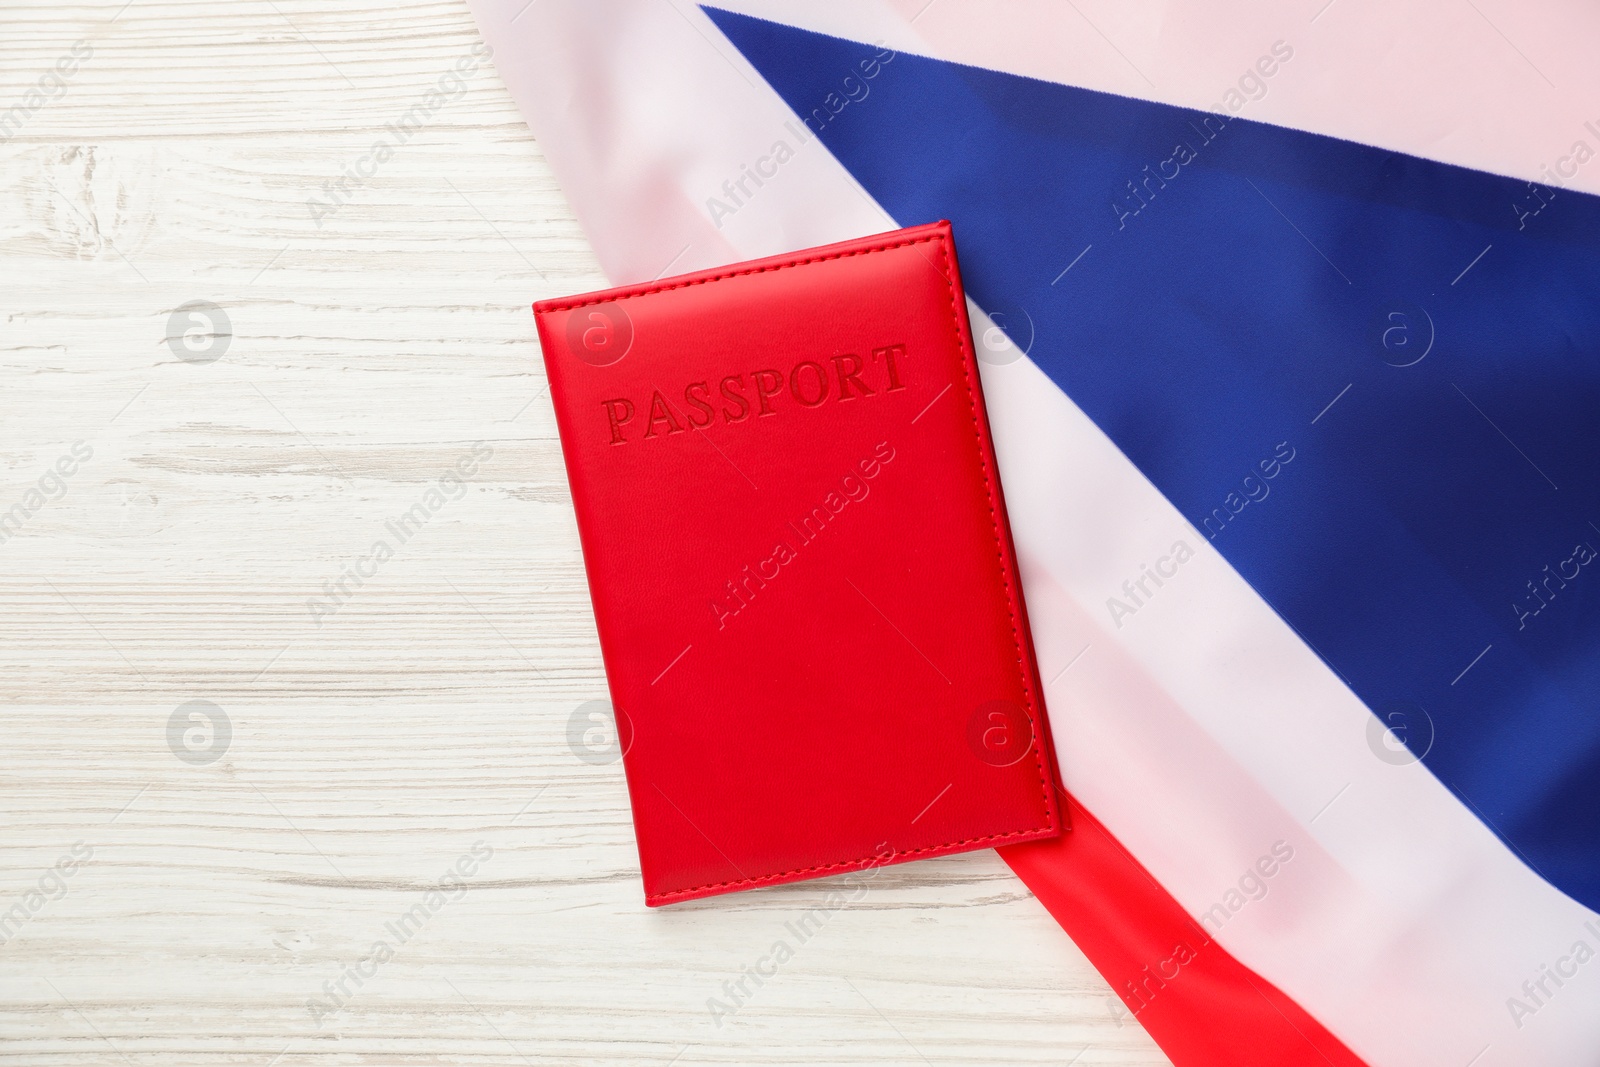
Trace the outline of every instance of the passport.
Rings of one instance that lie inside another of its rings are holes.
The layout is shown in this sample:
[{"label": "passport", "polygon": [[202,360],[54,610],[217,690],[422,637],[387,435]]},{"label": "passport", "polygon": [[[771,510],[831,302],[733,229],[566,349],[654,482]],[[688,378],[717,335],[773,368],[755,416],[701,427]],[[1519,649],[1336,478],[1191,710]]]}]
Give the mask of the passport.
[{"label": "passport", "polygon": [[627,779],[647,905],[652,906],[916,859],[1055,837],[1062,828],[1052,747],[979,379],[951,228],[943,221],[795,253],[534,305]]}]

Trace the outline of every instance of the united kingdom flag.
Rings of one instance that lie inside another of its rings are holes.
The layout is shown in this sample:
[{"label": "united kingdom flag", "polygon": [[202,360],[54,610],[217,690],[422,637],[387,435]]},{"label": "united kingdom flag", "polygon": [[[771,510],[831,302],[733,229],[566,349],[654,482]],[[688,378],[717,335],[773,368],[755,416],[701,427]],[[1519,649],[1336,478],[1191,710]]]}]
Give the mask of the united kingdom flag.
[{"label": "united kingdom flag", "polygon": [[1100,969],[1123,1003],[1179,1065],[1592,1066],[1600,1056],[1600,387],[1600,69],[1584,51],[1600,34],[1600,11],[1571,4],[1436,0],[1384,7],[1353,0],[1284,5],[1052,3],[987,0],[726,0],[716,7],[634,0],[472,0],[495,57],[614,282],[621,284],[943,218],[952,219],[984,358],[984,382],[1074,829],[1060,842],[1009,849],[1004,856]]}]

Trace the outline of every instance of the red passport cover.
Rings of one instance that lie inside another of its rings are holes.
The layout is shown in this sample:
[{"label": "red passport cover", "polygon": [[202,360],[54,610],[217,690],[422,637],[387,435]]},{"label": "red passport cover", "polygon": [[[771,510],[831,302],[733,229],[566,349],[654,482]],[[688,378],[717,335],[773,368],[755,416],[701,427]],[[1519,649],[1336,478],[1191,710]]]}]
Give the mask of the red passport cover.
[{"label": "red passport cover", "polygon": [[1062,824],[1046,717],[984,408],[949,223],[942,222],[718,269],[535,305],[628,781],[647,904],[654,906],[725,892],[1058,835]]}]

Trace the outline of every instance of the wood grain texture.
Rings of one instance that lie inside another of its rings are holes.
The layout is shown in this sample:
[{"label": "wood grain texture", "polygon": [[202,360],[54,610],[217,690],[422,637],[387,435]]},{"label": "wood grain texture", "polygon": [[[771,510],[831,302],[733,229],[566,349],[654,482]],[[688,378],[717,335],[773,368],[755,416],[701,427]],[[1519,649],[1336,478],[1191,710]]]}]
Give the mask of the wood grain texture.
[{"label": "wood grain texture", "polygon": [[[307,208],[479,42],[464,3],[283,0],[216,3],[8,0],[0,17],[0,294],[0,518],[0,633],[0,682],[8,734],[0,762],[0,911],[23,905],[0,947],[0,1064],[1164,1064],[1140,1028],[1113,1018],[1108,991],[1063,933],[991,852],[888,868],[719,1026],[706,1006],[825,895],[829,881],[787,886],[653,911],[643,908],[620,763],[585,763],[568,744],[573,711],[606,691],[529,302],[599,287],[605,282],[535,142],[488,64],[329,214]],[[169,741],[169,716],[191,699],[221,707],[233,733],[214,763],[185,763]],[[197,344],[227,343],[214,363],[178,358],[168,340],[175,310],[195,300],[217,304],[232,325]],[[476,847],[466,891],[429,908],[427,891]],[[424,526],[402,543],[386,523],[443,489]],[[444,477],[477,447],[477,470],[458,484]],[[360,565],[334,610],[324,587]],[[383,939],[394,955],[345,977]],[[65,875],[54,866],[76,846],[87,860]],[[87,50],[69,76],[48,73]]]}]

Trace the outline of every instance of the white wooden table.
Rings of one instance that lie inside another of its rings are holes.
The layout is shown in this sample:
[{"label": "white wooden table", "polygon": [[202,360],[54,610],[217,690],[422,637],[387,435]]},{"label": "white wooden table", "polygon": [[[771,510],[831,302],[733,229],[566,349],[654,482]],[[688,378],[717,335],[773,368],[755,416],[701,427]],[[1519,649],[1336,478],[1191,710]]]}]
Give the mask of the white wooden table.
[{"label": "white wooden table", "polygon": [[[7,710],[0,752],[0,912],[21,906],[0,936],[0,1063],[1079,1064],[1165,1064],[1057,925],[991,852],[892,867],[720,1026],[706,1006],[824,893],[822,881],[652,911],[642,906],[621,764],[586,761],[568,743],[573,711],[606,692],[529,302],[605,284],[536,144],[489,65],[389,159],[330,199],[345,171],[478,40],[463,2],[7,0],[0,10],[0,368],[0,682]],[[421,502],[429,520],[404,542],[385,523]],[[461,860],[466,891],[429,903],[427,891]],[[481,441],[474,474],[440,482]],[[173,711],[197,699],[221,710],[196,719]],[[176,311],[199,300],[223,309],[197,318]]]}]

